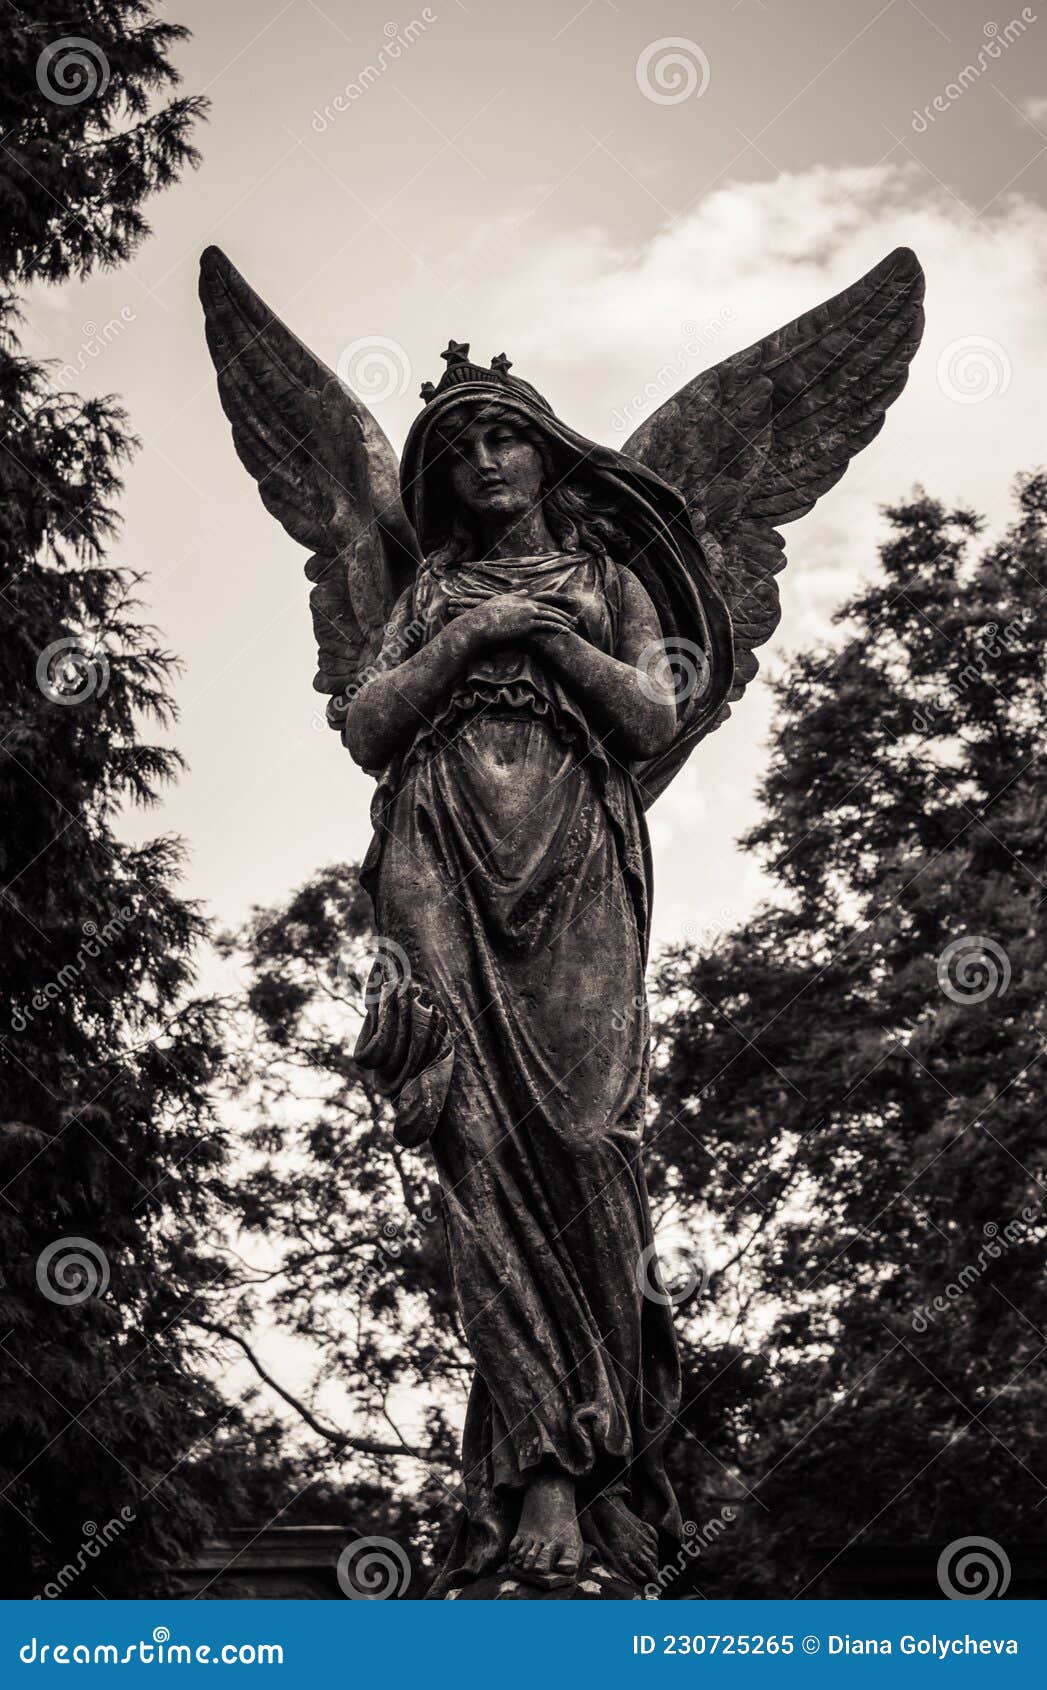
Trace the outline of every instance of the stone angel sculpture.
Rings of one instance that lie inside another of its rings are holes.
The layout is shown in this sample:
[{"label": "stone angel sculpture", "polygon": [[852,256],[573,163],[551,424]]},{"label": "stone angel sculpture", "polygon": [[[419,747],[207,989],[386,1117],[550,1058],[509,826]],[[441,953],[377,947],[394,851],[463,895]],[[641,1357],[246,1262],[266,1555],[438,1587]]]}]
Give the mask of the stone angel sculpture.
[{"label": "stone angel sculpture", "polygon": [[545,1589],[574,1585],[587,1559],[640,1587],[675,1550],[682,1519],[663,1461],[681,1395],[670,1297],[659,1289],[642,1157],[648,1052],[647,1014],[615,1015],[615,1006],[643,1003],[652,873],[644,813],[743,692],[780,614],[777,576],[786,559],[779,528],[807,513],[877,433],[904,383],[922,332],[923,272],[911,251],[898,249],[845,291],[685,384],[616,451],[582,437],[498,354],[486,368],[452,339],[438,384],[427,383],[400,462],[367,408],[268,308],[219,250],[201,259],[206,332],[235,446],[268,508],[305,548],[319,663],[315,682],[354,761],[377,778],[363,882],[372,897],[380,950],[355,1055],[360,1072],[392,1100],[398,1140],[429,1149],[438,1170],[454,1290],[476,1370],[463,1434],[464,1510],[437,1595],[497,1573]]}]

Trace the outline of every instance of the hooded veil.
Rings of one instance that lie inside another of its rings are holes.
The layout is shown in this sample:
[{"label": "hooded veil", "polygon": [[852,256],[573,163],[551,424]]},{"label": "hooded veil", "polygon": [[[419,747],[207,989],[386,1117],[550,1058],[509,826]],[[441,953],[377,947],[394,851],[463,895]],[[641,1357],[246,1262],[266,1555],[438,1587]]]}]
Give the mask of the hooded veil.
[{"label": "hooded veil", "polygon": [[450,532],[454,521],[448,475],[441,472],[444,434],[465,426],[478,409],[491,404],[515,412],[545,439],[561,482],[590,492],[599,508],[610,510],[628,540],[621,562],[639,578],[658,612],[666,659],[683,672],[685,683],[677,688],[677,732],[671,744],[655,758],[632,765],[643,807],[647,809],[681,767],[696,743],[720,718],[734,679],[734,654],[730,617],[725,598],[710,569],[683,497],[658,475],[633,458],[585,438],[558,419],[545,398],[528,382],[460,360],[453,362],[408,435],[401,464],[401,498],[424,555],[431,554]]}]

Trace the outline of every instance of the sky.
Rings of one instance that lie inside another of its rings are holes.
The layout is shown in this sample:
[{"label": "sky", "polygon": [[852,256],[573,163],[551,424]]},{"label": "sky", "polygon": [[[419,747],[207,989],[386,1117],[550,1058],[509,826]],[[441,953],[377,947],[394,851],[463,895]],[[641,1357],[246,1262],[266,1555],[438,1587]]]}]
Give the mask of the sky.
[{"label": "sky", "polygon": [[[909,386],[874,443],[815,512],[790,529],[781,627],[764,656],[764,673],[827,635],[833,610],[874,566],[881,505],[920,483],[945,502],[967,500],[1001,523],[1013,474],[1043,457],[1041,374],[1047,334],[1047,17],[1009,1],[991,20],[974,0],[712,0],[707,2],[439,0],[431,7],[311,0],[174,0],[166,10],[194,32],[177,54],[185,91],[208,95],[211,119],[198,133],[203,165],[149,206],[153,234],[129,266],[87,283],[34,292],[27,305],[34,347],[65,365],[63,382],[85,394],[119,392],[143,445],[127,479],[117,561],[146,572],[149,612],[186,666],[176,688],[181,717],[173,736],[190,767],[161,810],[160,826],[184,835],[190,851],[186,885],[225,926],[283,897],[325,862],[358,860],[367,846],[370,784],[322,721],[301,550],[266,512],[233,450],[204,341],[195,277],[200,250],[216,241],[299,336],[358,390],[398,448],[452,335],[483,361],[503,350],[575,429],[617,446],[677,385],[840,289],[899,243],[913,245],[928,271],[927,332]],[[770,694],[760,681],[650,813],[656,868],[655,941],[711,938],[772,889],[734,841],[756,817],[756,785],[767,760]],[[156,831],[156,814],[124,822],[131,837]]]}]

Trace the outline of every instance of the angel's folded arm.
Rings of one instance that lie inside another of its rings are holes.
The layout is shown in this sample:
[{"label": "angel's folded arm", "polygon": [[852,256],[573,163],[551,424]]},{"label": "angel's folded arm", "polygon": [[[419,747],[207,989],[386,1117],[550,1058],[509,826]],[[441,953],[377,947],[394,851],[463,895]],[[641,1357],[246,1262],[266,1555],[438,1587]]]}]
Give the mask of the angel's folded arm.
[{"label": "angel's folded arm", "polygon": [[621,626],[616,654],[610,655],[574,633],[551,633],[543,638],[540,653],[584,711],[597,732],[610,733],[625,757],[644,759],[655,756],[669,745],[678,726],[671,680],[665,672],[661,626],[656,609],[640,581],[629,570],[621,570]]},{"label": "angel's folded arm", "polygon": [[374,667],[375,671],[352,700],[347,713],[344,738],[353,760],[368,771],[380,770],[414,739],[420,728],[430,722],[470,654],[469,634],[460,622],[451,622],[415,653],[401,661],[383,663],[383,654],[398,649],[388,635]]}]

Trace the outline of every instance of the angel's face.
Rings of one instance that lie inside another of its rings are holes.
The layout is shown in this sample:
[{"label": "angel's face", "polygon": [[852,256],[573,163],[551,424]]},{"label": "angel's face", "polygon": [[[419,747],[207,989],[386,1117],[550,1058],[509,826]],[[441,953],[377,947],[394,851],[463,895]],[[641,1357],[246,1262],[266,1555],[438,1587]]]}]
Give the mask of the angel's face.
[{"label": "angel's face", "polygon": [[448,435],[451,486],[455,497],[480,518],[518,517],[535,508],[541,502],[545,467],[538,449],[512,421],[497,417],[486,418],[481,415],[463,429]]}]

